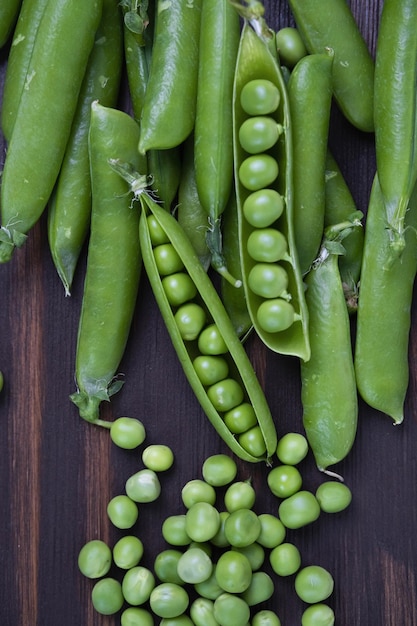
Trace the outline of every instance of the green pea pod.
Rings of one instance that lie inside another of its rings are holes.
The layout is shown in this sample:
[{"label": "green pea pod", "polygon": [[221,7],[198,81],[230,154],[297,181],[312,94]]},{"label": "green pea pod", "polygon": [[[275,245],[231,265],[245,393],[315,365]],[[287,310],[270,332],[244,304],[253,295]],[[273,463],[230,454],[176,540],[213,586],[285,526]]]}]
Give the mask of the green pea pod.
[{"label": "green pea pod", "polygon": [[3,0],[0,7],[0,48],[4,46],[7,42],[12,32],[18,17],[19,12],[21,8],[22,0]]},{"label": "green pea pod", "polygon": [[294,16],[297,27],[303,39],[309,53],[323,53],[326,47],[334,50],[335,58],[333,66],[333,90],[335,98],[343,114],[354,126],[363,131],[371,133],[374,129],[373,107],[374,103],[374,63],[366,43],[360,32],[350,7],[346,0],[289,0],[289,5]]},{"label": "green pea pod", "polygon": [[352,350],[349,316],[345,301],[344,291],[338,265],[338,254],[328,249],[325,242],[320,256],[306,277],[307,290],[306,297],[309,310],[311,357],[308,362],[301,363],[301,371],[303,418],[304,428],[318,468],[323,471],[328,471],[328,467],[336,464],[345,458],[351,449],[356,437],[358,413],[358,401]]},{"label": "green pea pod", "polygon": [[[234,148],[236,197],[238,205],[239,231],[243,281],[249,313],[255,330],[264,343],[273,350],[280,353],[297,356],[305,360],[309,359],[308,312],[305,302],[304,287],[300,271],[293,230],[293,183],[292,126],[287,91],[276,56],[274,57],[267,42],[253,30],[249,22],[245,19],[242,31],[235,76],[233,104]],[[279,97],[278,108],[270,114],[280,131],[278,142],[268,151],[268,156],[272,157],[278,167],[279,172],[277,177],[269,187],[277,197],[277,203],[283,205],[282,213],[271,226],[276,234],[281,233],[286,241],[287,249],[275,265],[281,266],[288,277],[288,285],[285,296],[287,300],[286,304],[281,303],[284,298],[264,298],[253,291],[248,284],[250,272],[257,263],[248,251],[249,238],[258,230],[244,215],[245,205],[249,198],[253,199],[253,192],[243,184],[241,167],[248,155],[242,147],[239,138],[239,130],[243,123],[251,117],[242,107],[241,96],[244,87],[253,80],[265,80],[272,84]],[[281,313],[289,311],[287,328],[283,328]],[[265,317],[261,316],[266,311]]]},{"label": "green pea pod", "polygon": [[76,351],[76,378],[77,390],[70,398],[77,405],[81,417],[91,422],[103,425],[108,425],[99,419],[99,405],[120,389],[122,382],[115,377],[125,349],[135,306],[141,267],[141,258],[138,235],[139,213],[131,208],[132,198],[128,185],[109,165],[109,160],[118,157],[125,159],[137,167],[141,163],[137,149],[139,130],[138,125],[127,113],[102,106],[95,101],[92,105],[89,139],[89,150],[91,166],[92,201],[91,228],[88,250],[87,264]]},{"label": "green pea pod", "polygon": [[141,133],[139,145],[140,152],[144,154],[151,149],[166,149],[179,146],[191,132],[194,126],[197,88],[198,52],[201,10],[201,0],[169,2],[157,0],[157,13],[151,63],[141,121]]},{"label": "green pea pod", "polygon": [[294,225],[295,243],[298,251],[301,274],[307,273],[318,253],[323,235],[325,207],[325,183],[326,161],[332,98],[332,78],[333,52],[329,50],[321,54],[313,54],[305,56],[296,64],[288,83],[288,93],[292,124],[293,149],[294,213]]},{"label": "green pea pod", "polygon": [[194,152],[194,139],[192,135],[184,142],[182,149],[182,157],[181,174],[178,195],[177,217],[178,221],[192,244],[197,255],[204,269],[208,270],[211,260],[211,254],[208,248],[206,236],[207,222],[207,215],[201,204],[197,188],[195,175]]},{"label": "green pea pod", "polygon": [[[324,226],[326,227],[348,220],[358,210],[350,190],[336,161],[331,153],[327,151],[326,163],[325,206]],[[339,268],[345,293],[348,310],[352,313],[357,311],[358,285],[360,278],[364,238],[364,228],[358,224],[343,242],[344,253],[339,256]]]},{"label": "green pea pod", "polygon": [[[265,396],[249,359],[236,333],[213,284],[200,263],[190,242],[176,219],[150,198],[145,192],[140,197],[142,208],[139,231],[144,264],[152,288],[179,359],[189,382],[206,415],[220,436],[235,454],[244,460],[251,462],[257,462],[268,459],[276,450],[277,440],[275,426]],[[230,375],[237,381],[244,392],[244,401],[253,407],[262,435],[266,452],[261,456],[255,456],[242,446],[236,436],[232,434],[219,411],[212,402],[205,387],[197,374],[192,360],[200,354],[196,341],[183,339],[174,316],[174,309],[168,301],[155,260],[150,233],[148,228],[147,215],[150,211],[155,217],[179,256],[186,271],[197,289],[196,301],[205,310],[206,324],[215,323],[227,347],[227,353],[221,356],[228,361]]]},{"label": "green pea pod", "polygon": [[417,58],[417,30],[415,26],[417,18],[417,2],[410,0],[387,0],[383,6],[378,34],[375,63],[375,139],[376,161],[379,182],[385,201],[386,218],[390,233],[393,256],[401,253],[405,244],[404,237],[405,216],[417,176],[417,160],[415,154],[417,141],[416,108]]},{"label": "green pea pod", "polygon": [[355,366],[358,390],[365,402],[370,406],[390,416],[397,424],[404,420],[404,404],[408,386],[409,374],[408,349],[413,289],[417,268],[417,253],[415,229],[417,228],[417,188],[413,191],[406,217],[404,232],[406,246],[400,258],[396,258],[392,263],[389,236],[387,229],[384,199],[377,174],[372,187],[366,220],[364,249],[357,316],[357,325],[355,351]]},{"label": "green pea pod", "polygon": [[46,7],[48,0],[23,0],[13,35],[6,68],[1,111],[1,119],[2,131],[6,140],[10,140],[22,92],[30,83],[30,75],[28,79],[28,69],[39,25]]},{"label": "green pea pod", "polygon": [[102,106],[114,107],[117,102],[122,71],[122,28],[120,10],[113,0],[104,0],[102,18],[96,34],[94,46],[90,56],[80,93],[71,131],[60,172],[49,204],[48,219],[48,240],[53,261],[65,289],[65,294],[69,295],[78,259],[89,230],[91,207],[91,185],[89,168],[88,139],[91,105],[94,100],[98,100]]},{"label": "green pea pod", "polygon": [[[70,3],[66,0],[55,0],[47,5],[37,33],[27,74],[31,78],[22,93],[5,161],[2,178],[1,199],[2,222],[0,248],[0,262],[6,262],[11,258],[14,248],[23,245],[28,232],[38,220],[46,207],[57,179],[64,155],[78,101],[78,97],[102,11],[102,0],[74,0]],[[77,33],[76,43],[74,37],[75,28]]]},{"label": "green pea pod", "polygon": [[[242,271],[239,242],[237,202],[235,193],[232,191],[227,205],[223,215],[222,225],[223,253],[226,266],[235,278],[242,281]],[[251,318],[249,314],[243,283],[240,287],[235,287],[223,276],[220,283],[221,299],[230,318],[237,334],[244,341],[250,333],[253,327]]]},{"label": "green pea pod", "polygon": [[232,103],[234,74],[240,36],[240,27],[239,14],[228,0],[213,0],[202,4],[196,112],[194,135],[195,145],[195,169],[197,188],[201,203],[207,214],[208,221],[207,236],[207,243],[212,252],[212,266],[234,284],[235,279],[225,264],[221,248],[220,219],[226,207],[233,184],[233,150]]}]

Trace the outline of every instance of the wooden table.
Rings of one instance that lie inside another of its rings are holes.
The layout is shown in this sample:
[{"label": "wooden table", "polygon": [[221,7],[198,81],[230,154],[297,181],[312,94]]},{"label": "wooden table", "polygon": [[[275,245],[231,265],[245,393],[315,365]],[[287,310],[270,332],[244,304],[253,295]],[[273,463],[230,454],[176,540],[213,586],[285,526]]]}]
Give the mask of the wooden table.
[{"label": "wooden table", "polygon": [[[92,583],[81,576],[77,567],[77,552],[87,540],[100,537],[112,545],[122,533],[111,526],[105,514],[109,498],[123,491],[125,480],[142,466],[139,452],[120,451],[110,441],[107,430],[94,427],[80,419],[68,395],[75,390],[74,371],[76,337],[83,287],[85,252],[80,262],[71,297],[65,297],[48,251],[45,215],[10,263],[0,268],[0,369],[4,372],[5,386],[0,398],[0,481],[1,487],[0,528],[0,624],[6,626],[108,626],[119,623],[118,617],[104,617],[93,612],[89,596]],[[301,550],[304,564],[316,563],[328,568],[335,577],[335,590],[330,600],[340,626],[417,626],[417,571],[417,475],[416,370],[412,361],[417,349],[416,325],[411,334],[411,378],[404,423],[395,428],[389,419],[361,403],[357,439],[351,454],[338,468],[354,493],[350,509],[338,515],[322,515],[316,523],[287,535]],[[105,420],[126,414],[141,419],[147,428],[147,443],[167,443],[176,454],[175,467],[162,477],[162,496],[156,503],[142,506],[136,531],[145,544],[144,564],[152,564],[155,554],[164,547],[159,526],[166,515],[183,511],[179,491],[187,480],[200,476],[202,461],[210,454],[228,451],[202,412],[184,376],[144,274],[129,343],[120,370],[125,374],[126,386],[101,410]],[[269,352],[253,335],[246,346],[265,390],[279,433],[302,430],[298,361]],[[375,167],[373,136],[355,131],[335,110],[332,118],[331,147],[339,161],[360,210],[365,211]],[[284,626],[298,625],[303,606],[294,593],[293,579],[276,579],[276,593],[268,605],[277,610]],[[257,511],[276,513],[278,504],[266,486],[267,467],[239,462],[239,477],[252,480],[258,492]],[[374,48],[381,0],[352,0],[351,5],[372,52]],[[269,24],[276,28],[291,23],[286,2],[276,3],[266,2]],[[309,456],[301,466],[306,488],[313,489],[324,480]],[[0,52],[2,78],[7,64],[7,50]]]}]

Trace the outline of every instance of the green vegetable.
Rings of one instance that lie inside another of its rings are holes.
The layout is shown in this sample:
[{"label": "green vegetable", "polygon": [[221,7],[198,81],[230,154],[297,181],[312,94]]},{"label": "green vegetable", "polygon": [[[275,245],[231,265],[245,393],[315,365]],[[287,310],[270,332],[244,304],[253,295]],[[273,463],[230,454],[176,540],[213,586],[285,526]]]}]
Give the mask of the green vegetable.
[{"label": "green vegetable", "polygon": [[292,465],[278,465],[269,471],[267,478],[268,485],[272,493],[279,498],[285,498],[292,495],[301,489],[302,483],[302,476],[298,469]]},{"label": "green vegetable", "polygon": [[232,482],[235,478],[237,473],[237,465],[233,458],[224,454],[215,454],[206,458],[202,465],[202,474],[205,481],[210,485],[217,487],[225,486]]},{"label": "green vegetable", "polygon": [[160,582],[169,582],[182,585],[184,582],[178,574],[178,563],[183,553],[179,550],[169,548],[159,552],[154,561],[154,571],[156,576]]},{"label": "green vegetable", "polygon": [[309,448],[307,440],[303,434],[294,432],[288,432],[279,438],[277,446],[277,456],[280,462],[289,465],[296,465],[302,461],[307,455]]},{"label": "green vegetable", "polygon": [[158,616],[164,618],[171,618],[180,616],[187,608],[189,604],[189,597],[187,591],[182,587],[174,583],[161,583],[152,590],[149,600],[152,611]]},{"label": "green vegetable", "polygon": [[280,62],[289,69],[293,69],[300,59],[308,54],[305,45],[298,29],[293,27],[282,27],[277,31],[275,39],[278,54]]},{"label": "green vegetable", "polygon": [[320,514],[320,506],[314,494],[306,490],[301,490],[288,497],[281,502],[278,509],[278,514],[280,519],[287,528],[294,529],[300,528],[317,520]]},{"label": "green vegetable", "polygon": [[252,626],[281,626],[281,622],[277,615],[271,610],[264,609],[254,614],[252,621]]},{"label": "green vegetable", "polygon": [[287,543],[282,543],[273,548],[269,556],[271,567],[276,574],[280,576],[290,576],[296,573],[299,569],[301,565],[301,557],[299,549],[293,543],[285,542]]},{"label": "green vegetable", "polygon": [[177,566],[177,571],[181,579],[186,583],[194,584],[202,582],[208,579],[212,572],[213,564],[211,559],[204,550],[198,547],[193,548],[189,547],[182,555],[178,561]]},{"label": "green vegetable", "polygon": [[252,577],[252,569],[248,558],[242,553],[232,549],[223,551],[217,561],[215,574],[217,582],[222,589],[226,592],[234,594],[242,593],[249,587]]},{"label": "green vegetable", "polygon": [[122,591],[122,584],[117,580],[110,577],[106,577],[95,583],[91,593],[92,605],[97,612],[103,615],[112,615],[118,612],[122,608],[124,601],[124,597]]},{"label": "green vegetable", "polygon": [[214,600],[214,609],[213,611],[215,619],[223,626],[246,626],[250,616],[250,609],[247,603],[240,597],[232,593],[224,593]]},{"label": "green vegetable", "polygon": [[156,472],[160,472],[167,471],[173,465],[174,457],[172,450],[169,446],[161,444],[154,444],[146,447],[142,453],[142,461],[146,468],[150,469]]},{"label": "green vegetable", "polygon": [[298,596],[305,602],[312,604],[320,602],[326,599],[332,594],[334,586],[334,581],[332,575],[323,567],[315,565],[310,565],[301,569],[296,576],[295,581],[295,589]]},{"label": "green vegetable", "polygon": [[159,498],[161,491],[161,485],[158,476],[155,471],[145,468],[147,469],[142,469],[133,474],[126,480],[125,487],[126,493],[134,502],[143,503],[152,502]]},{"label": "green vegetable", "polygon": [[141,266],[141,257],[137,233],[139,214],[131,208],[131,198],[127,184],[109,165],[108,160],[119,155],[137,165],[139,157],[137,150],[138,125],[127,113],[99,105],[96,101],[92,106],[89,142],[92,188],[92,214],[86,273],[76,352],[76,376],[77,390],[70,398],[78,408],[81,417],[91,422],[106,426],[111,425],[99,419],[99,406],[102,400],[108,400],[123,384],[114,378],[125,349],[137,296]]},{"label": "green vegetable", "polygon": [[306,608],[303,613],[301,617],[301,622],[302,626],[333,626],[335,623],[335,615],[333,609],[327,605],[322,603],[317,603]]},{"label": "green vegetable", "polygon": [[154,620],[152,614],[148,611],[146,609],[134,607],[127,607],[122,613],[120,617],[120,622],[121,626],[154,626]]},{"label": "green vegetable", "polygon": [[120,417],[113,421],[110,426],[110,436],[113,442],[119,447],[125,449],[134,449],[143,443],[146,437],[145,427],[141,421],[133,418],[125,417]]},{"label": "green vegetable", "polygon": [[244,508],[249,509],[253,507],[256,499],[256,492],[250,481],[243,481],[239,480],[232,483],[226,490],[224,497],[224,503],[226,510],[230,513],[239,509]]},{"label": "green vegetable", "polygon": [[349,506],[352,499],[352,494],[348,486],[338,481],[328,481],[319,485],[316,491],[316,497],[320,505],[321,510],[325,512],[332,513],[340,512]]},{"label": "green vegetable", "polygon": [[106,543],[101,540],[95,539],[86,543],[81,549],[78,556],[78,566],[81,573],[85,576],[91,579],[101,578],[109,572],[112,562],[112,552]]},{"label": "green vegetable", "polygon": [[110,500],[107,506],[107,513],[109,518],[113,525],[120,529],[129,529],[136,523],[139,513],[136,503],[127,496],[123,494],[114,497]]},{"label": "green vegetable", "polygon": [[22,0],[3,0],[0,9],[0,48],[4,46],[7,42],[13,30],[21,8]]},{"label": "green vegetable", "polygon": [[138,565],[143,555],[144,549],[142,541],[134,535],[124,535],[114,544],[112,554],[113,552],[113,560],[116,566],[123,570],[127,570]]},{"label": "green vegetable", "polygon": [[124,598],[130,605],[136,606],[141,605],[147,602],[156,584],[155,578],[151,570],[138,564],[125,572],[122,582],[122,590]]}]

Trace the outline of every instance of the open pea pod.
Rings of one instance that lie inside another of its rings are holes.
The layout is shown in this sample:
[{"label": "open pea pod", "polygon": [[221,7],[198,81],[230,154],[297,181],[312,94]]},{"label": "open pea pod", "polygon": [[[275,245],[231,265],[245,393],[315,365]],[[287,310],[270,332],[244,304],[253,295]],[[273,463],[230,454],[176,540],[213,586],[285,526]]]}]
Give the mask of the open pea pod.
[{"label": "open pea pod", "polygon": [[[277,443],[276,430],[267,401],[252,365],[211,280],[204,269],[182,228],[175,218],[156,203],[145,191],[139,195],[142,207],[139,230],[144,265],[154,294],[173,344],[187,378],[203,410],[220,436],[234,453],[242,459],[251,462],[267,461],[275,452]],[[164,278],[155,258],[155,251],[158,247],[152,237],[148,217],[156,221],[164,235],[164,240],[173,247],[180,260],[181,272],[193,283],[192,295],[185,305],[197,306],[203,312],[204,320],[201,331],[192,338],[184,338],[184,333],[180,331],[176,315],[180,308],[169,299],[163,282]],[[228,373],[223,375],[241,389],[241,398],[237,406],[224,412],[212,399],[215,384],[209,385],[197,372],[195,359],[205,354],[210,354],[200,348],[199,338],[204,330],[216,326],[226,348],[220,353],[220,359],[227,364]],[[229,429],[227,415],[231,411],[238,414],[240,410],[245,412],[249,410],[254,419],[253,425],[245,431],[238,433],[236,428]],[[261,437],[261,453],[257,455],[251,443],[251,434],[255,430]]]},{"label": "open pea pod", "polygon": [[[242,259],[243,283],[247,300],[248,309],[255,330],[263,342],[275,352],[299,357],[306,362],[310,356],[308,329],[308,313],[304,295],[304,286],[294,241],[293,217],[292,145],[290,115],[286,88],[277,59],[272,53],[266,37],[254,31],[249,21],[245,19],[242,31],[235,75],[233,105],[235,179],[238,208],[240,251]],[[277,136],[272,143],[270,137]],[[268,105],[269,94],[272,99]]]}]

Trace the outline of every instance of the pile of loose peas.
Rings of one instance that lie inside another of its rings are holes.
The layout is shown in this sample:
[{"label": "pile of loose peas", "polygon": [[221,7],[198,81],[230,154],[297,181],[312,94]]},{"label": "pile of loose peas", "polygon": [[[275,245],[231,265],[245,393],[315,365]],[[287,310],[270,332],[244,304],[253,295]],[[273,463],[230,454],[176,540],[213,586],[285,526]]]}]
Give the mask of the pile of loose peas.
[{"label": "pile of loose peas", "polygon": [[[115,527],[128,533],[119,538],[112,547],[100,539],[92,539],[82,546],[78,556],[78,566],[83,575],[94,581],[91,598],[94,609],[102,615],[120,614],[121,626],[206,626],[281,626],[280,617],[265,606],[275,591],[274,577],[294,577],[294,590],[304,605],[301,621],[302,626],[331,626],[335,621],[334,611],[326,602],[333,592],[334,580],[330,572],[318,564],[303,565],[300,551],[294,543],[286,540],[287,529],[298,529],[317,520],[321,512],[334,513],[343,511],[351,502],[351,492],[343,482],[328,480],[320,484],[314,493],[302,488],[302,476],[297,466],[307,455],[309,448],[305,435],[290,431],[279,439],[276,452],[278,464],[268,471],[267,483],[271,493],[279,499],[278,514],[255,511],[256,491],[250,480],[239,480],[237,464],[232,456],[220,453],[207,457],[201,466],[201,475],[186,482],[181,489],[182,512],[167,515],[161,523],[161,535],[166,545],[154,558],[152,568],[141,563],[146,546],[132,529],[138,520],[140,506],[156,501],[161,493],[160,475],[170,469],[174,462],[174,454],[169,446],[162,444],[148,444],[141,451],[142,467],[125,481],[125,493],[116,495],[108,502],[107,516]],[[113,422],[109,432],[112,440],[119,448],[134,449],[142,445],[147,437],[142,421],[129,417],[120,417]],[[270,574],[264,567],[269,562]]]}]

